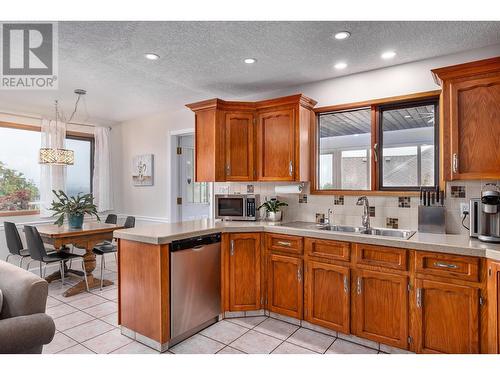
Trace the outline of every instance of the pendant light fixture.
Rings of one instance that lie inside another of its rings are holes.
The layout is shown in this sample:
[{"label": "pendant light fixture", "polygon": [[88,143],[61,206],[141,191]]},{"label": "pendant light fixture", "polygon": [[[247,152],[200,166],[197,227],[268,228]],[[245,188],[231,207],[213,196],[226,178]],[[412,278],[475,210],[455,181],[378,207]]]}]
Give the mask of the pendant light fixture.
[{"label": "pendant light fixture", "polygon": [[[74,151],[69,149],[59,148],[42,147],[39,151],[39,164],[50,165],[60,165],[65,166],[74,164]],[[74,110],[68,122],[69,123],[73,118],[78,108],[78,106],[81,96],[86,94],[86,91],[82,89],[77,89],[73,92],[78,95],[75,105]],[[55,119],[56,123],[55,125],[57,130],[58,121],[59,117],[58,101],[56,99],[55,104]]]}]

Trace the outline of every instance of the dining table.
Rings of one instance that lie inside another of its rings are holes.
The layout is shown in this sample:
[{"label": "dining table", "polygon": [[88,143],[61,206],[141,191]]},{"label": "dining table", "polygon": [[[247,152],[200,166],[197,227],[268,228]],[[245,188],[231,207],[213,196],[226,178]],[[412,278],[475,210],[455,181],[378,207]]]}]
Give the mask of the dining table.
[{"label": "dining table", "polygon": [[[64,292],[62,296],[69,297],[86,291],[86,286],[83,276],[83,272],[86,272],[89,289],[95,288],[100,286],[101,282],[99,278],[94,277],[93,272],[96,267],[96,257],[93,252],[93,248],[100,243],[113,240],[113,232],[118,229],[122,229],[123,225],[109,224],[97,222],[85,222],[81,228],[71,228],[67,225],[60,226],[53,224],[47,224],[36,226],[43,242],[52,245],[56,251],[67,251],[67,245],[73,245],[74,247],[84,249],[85,253],[83,257],[84,267],[84,271],[75,270],[71,269],[71,272],[82,276],[82,280]],[[44,278],[49,283],[62,278],[59,270]],[[114,283],[109,280],[103,280],[103,286],[108,286]],[[67,270],[67,264],[63,267]]]}]

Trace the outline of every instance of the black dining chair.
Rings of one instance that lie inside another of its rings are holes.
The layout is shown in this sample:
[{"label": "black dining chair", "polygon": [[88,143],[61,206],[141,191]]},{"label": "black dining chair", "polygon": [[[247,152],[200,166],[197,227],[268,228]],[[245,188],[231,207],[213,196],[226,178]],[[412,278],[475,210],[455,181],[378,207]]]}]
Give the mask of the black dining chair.
[{"label": "black dining chair", "polygon": [[20,257],[19,263],[19,267],[22,267],[22,263],[24,259],[30,256],[29,250],[24,247],[16,225],[15,223],[9,222],[3,222],[7,246],[9,253],[6,258],[6,263],[11,256],[16,256]]},{"label": "black dining chair", "polygon": [[106,224],[116,224],[117,222],[117,215],[115,214],[108,214],[105,221]]},{"label": "black dining chair", "polygon": [[[101,261],[100,280],[101,278],[100,290],[102,290],[103,284],[103,271],[105,267],[105,255],[107,254],[114,253],[115,257],[115,261],[117,261],[116,257],[117,249],[117,244],[110,242],[100,245],[98,245],[93,248],[93,252],[96,256],[99,255],[101,256]],[[129,216],[125,219],[124,228],[131,228],[135,227],[135,217]]]},{"label": "black dining chair", "polygon": [[[47,264],[59,263],[62,285],[64,285],[64,267],[64,263],[70,259],[81,258],[82,262],[82,269],[87,291],[89,291],[88,282],[84,264],[83,255],[72,254],[61,251],[48,254],[41,237],[36,227],[25,225],[24,230],[27,242],[28,249],[32,260],[28,262],[27,269],[29,269],[30,262],[38,261],[40,269],[40,277],[43,277],[42,270],[42,263],[44,264],[46,269]],[[68,268],[67,272],[72,272],[72,270]]]}]

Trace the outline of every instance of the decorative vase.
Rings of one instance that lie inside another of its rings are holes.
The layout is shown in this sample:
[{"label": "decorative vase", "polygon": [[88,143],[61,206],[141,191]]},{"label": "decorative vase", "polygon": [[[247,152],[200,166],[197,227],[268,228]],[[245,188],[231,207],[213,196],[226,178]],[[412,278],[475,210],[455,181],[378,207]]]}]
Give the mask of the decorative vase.
[{"label": "decorative vase", "polygon": [[279,211],[275,212],[267,212],[267,220],[271,222],[277,222],[281,221],[282,217],[282,211]]},{"label": "decorative vase", "polygon": [[84,217],[85,216],[81,215],[68,214],[68,223],[70,228],[75,229],[81,229],[83,225]]}]

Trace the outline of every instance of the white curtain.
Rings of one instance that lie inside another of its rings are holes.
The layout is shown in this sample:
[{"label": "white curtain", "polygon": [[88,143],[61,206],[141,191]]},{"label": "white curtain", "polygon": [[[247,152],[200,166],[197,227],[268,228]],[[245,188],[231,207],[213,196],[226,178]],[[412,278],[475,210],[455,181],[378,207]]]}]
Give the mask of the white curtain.
[{"label": "white curtain", "polygon": [[94,167],[93,180],[93,189],[94,201],[97,206],[99,212],[108,211],[113,210],[112,182],[111,161],[110,128],[105,127],[95,127],[94,133],[95,141]]},{"label": "white curtain", "polygon": [[[65,190],[66,174],[66,166],[50,165],[41,165],[40,198],[40,211],[41,217],[48,217],[52,215],[50,208],[51,204],[55,197],[52,192],[52,190]],[[66,124],[59,122],[42,119],[41,136],[41,147],[56,148],[64,148],[66,135]]]}]

